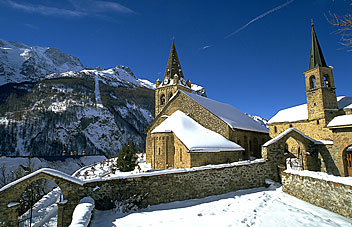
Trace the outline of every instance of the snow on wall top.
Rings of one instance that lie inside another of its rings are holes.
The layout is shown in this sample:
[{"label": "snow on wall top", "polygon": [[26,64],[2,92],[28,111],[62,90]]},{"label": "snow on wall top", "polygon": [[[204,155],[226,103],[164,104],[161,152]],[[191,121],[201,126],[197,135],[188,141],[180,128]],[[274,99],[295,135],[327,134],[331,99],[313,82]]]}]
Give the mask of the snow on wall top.
[{"label": "snow on wall top", "polygon": [[38,170],[25,176],[14,181],[4,186],[0,189],[0,193],[1,192],[15,185],[32,177],[40,173],[45,173],[52,176],[66,180],[80,185],[83,185],[84,183],[82,180],[78,179],[60,171],[54,169],[46,168],[42,168]]},{"label": "snow on wall top", "polygon": [[322,172],[315,172],[306,170],[302,171],[290,169],[288,169],[284,171],[284,172],[298,175],[310,177],[327,181],[330,181],[343,184],[352,186],[352,177],[341,177],[330,175],[326,173]]},{"label": "snow on wall top", "polygon": [[312,138],[306,135],[297,129],[295,128],[289,128],[280,134],[276,137],[266,142],[263,146],[264,147],[268,146],[276,142],[286,135],[292,131],[294,131],[298,133],[307,139],[311,141],[316,144],[331,144],[331,141],[319,141]]},{"label": "snow on wall top", "polygon": [[170,116],[152,131],[151,133],[172,132],[183,142],[190,152],[216,152],[225,151],[244,150],[241,146],[233,142],[228,140],[221,135],[202,126],[184,113],[178,110]]},{"label": "snow on wall top", "polygon": [[232,128],[240,129],[244,130],[260,132],[268,133],[268,129],[263,125],[254,120],[250,117],[236,108],[228,104],[223,103],[201,96],[183,91],[179,91],[186,95],[194,100],[201,105],[220,118]]},{"label": "snow on wall top", "polygon": [[338,116],[332,119],[327,126],[327,127],[331,127],[346,126],[352,126],[352,115],[341,115],[343,116]]},{"label": "snow on wall top", "polygon": [[[304,104],[300,105],[281,110],[274,115],[268,122],[268,124],[274,123],[293,122],[305,120],[308,120],[308,113],[307,104]],[[352,97],[343,96],[339,96],[338,98],[337,96],[338,108],[341,109],[347,109],[352,108]]]}]

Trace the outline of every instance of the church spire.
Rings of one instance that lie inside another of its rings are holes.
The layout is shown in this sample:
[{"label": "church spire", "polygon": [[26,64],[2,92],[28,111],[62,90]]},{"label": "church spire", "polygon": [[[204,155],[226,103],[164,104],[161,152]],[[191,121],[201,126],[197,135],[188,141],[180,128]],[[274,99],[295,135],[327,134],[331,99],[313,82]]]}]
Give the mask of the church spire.
[{"label": "church spire", "polygon": [[167,84],[172,78],[173,80],[176,74],[178,78],[179,79],[184,78],[183,71],[182,73],[181,67],[176,50],[175,44],[174,41],[173,41],[169,56],[167,65],[164,77],[163,84]]},{"label": "church spire", "polygon": [[327,67],[323,54],[318,41],[314,28],[314,25],[312,21],[312,36],[311,45],[310,58],[309,69],[312,69],[319,66],[322,67]]}]

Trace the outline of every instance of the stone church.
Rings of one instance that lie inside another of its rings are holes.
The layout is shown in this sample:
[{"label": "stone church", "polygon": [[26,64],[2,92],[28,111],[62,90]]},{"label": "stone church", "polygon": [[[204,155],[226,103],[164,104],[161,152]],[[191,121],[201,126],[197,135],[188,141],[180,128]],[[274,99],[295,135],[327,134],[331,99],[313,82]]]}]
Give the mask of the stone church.
[{"label": "stone church", "polygon": [[268,130],[266,126],[254,120],[250,117],[233,106],[226,104],[208,98],[204,95],[200,95],[193,91],[191,82],[185,79],[177,54],[174,42],[173,42],[168,60],[164,77],[162,81],[157,78],[155,93],[155,118],[146,131],[146,151],[147,163],[151,163],[153,169],[179,168],[187,168],[212,164],[228,163],[246,159],[261,157],[261,147],[269,138]]},{"label": "stone church", "polygon": [[309,66],[308,70],[304,72],[307,103],[289,108],[281,110],[268,121],[270,137],[277,141],[281,140],[285,143],[283,162],[289,158],[296,159],[298,167],[305,170],[313,170],[326,172],[342,176],[352,176],[352,97],[342,96],[337,97],[333,74],[333,67],[328,67],[325,60],[314,29],[314,25],[312,25],[312,34]]}]

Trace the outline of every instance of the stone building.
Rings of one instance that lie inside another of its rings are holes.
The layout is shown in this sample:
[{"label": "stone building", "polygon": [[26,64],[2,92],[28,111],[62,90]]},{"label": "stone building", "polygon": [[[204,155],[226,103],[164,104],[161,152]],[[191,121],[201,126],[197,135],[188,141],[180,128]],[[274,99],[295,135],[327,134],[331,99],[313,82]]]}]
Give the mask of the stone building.
[{"label": "stone building", "polygon": [[260,147],[269,139],[268,130],[265,126],[250,117],[234,107],[208,98],[197,94],[192,89],[192,83],[188,80],[186,81],[179,61],[174,43],[173,42],[169,57],[163,81],[157,80],[155,92],[155,118],[146,131],[147,135],[146,140],[146,148],[147,162],[152,164],[152,168],[158,169],[173,168],[187,168],[211,164],[228,163],[252,157],[261,158]]},{"label": "stone building", "polygon": [[[289,108],[281,110],[268,121],[269,133],[272,138],[285,139],[284,158],[291,158],[296,159],[298,168],[312,170],[322,171],[343,176],[352,176],[352,107],[352,97],[341,96],[337,98],[332,67],[327,66],[313,26],[312,24],[312,35],[309,66],[308,70],[304,72],[306,88],[307,103]],[[314,145],[309,147],[303,141],[292,136],[288,137],[283,135],[289,128],[294,128],[300,133],[314,142]]]}]

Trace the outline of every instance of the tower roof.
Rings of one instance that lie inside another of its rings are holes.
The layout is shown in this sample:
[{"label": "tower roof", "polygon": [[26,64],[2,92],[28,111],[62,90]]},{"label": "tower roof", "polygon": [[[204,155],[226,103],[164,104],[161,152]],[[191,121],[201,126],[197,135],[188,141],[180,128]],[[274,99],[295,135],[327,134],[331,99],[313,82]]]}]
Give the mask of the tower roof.
[{"label": "tower roof", "polygon": [[312,23],[312,36],[311,45],[310,58],[309,69],[312,69],[319,66],[322,67],[327,67],[322,51],[320,46],[314,29],[314,25]]},{"label": "tower roof", "polygon": [[176,50],[174,41],[173,41],[169,56],[167,65],[164,77],[163,83],[165,83],[165,79],[173,79],[176,74],[178,75],[179,79],[183,78],[184,80],[184,76],[181,67]]}]

